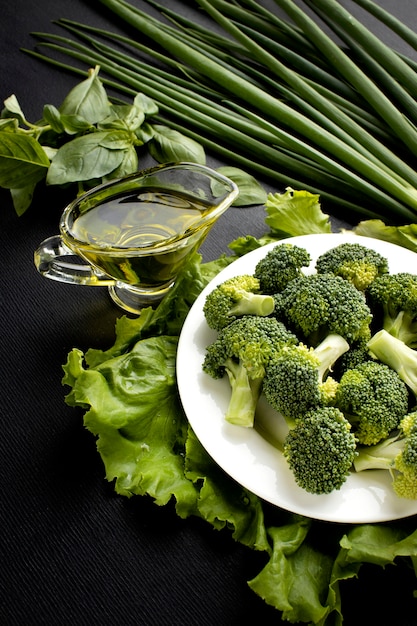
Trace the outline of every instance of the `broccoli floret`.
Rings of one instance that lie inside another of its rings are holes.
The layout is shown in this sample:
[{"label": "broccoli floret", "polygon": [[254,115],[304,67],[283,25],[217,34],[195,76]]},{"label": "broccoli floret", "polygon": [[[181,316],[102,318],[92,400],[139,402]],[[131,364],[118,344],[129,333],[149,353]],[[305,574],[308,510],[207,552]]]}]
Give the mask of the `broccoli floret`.
[{"label": "broccoli floret", "polygon": [[365,300],[365,296],[350,283],[340,277],[328,274],[312,274],[299,277],[291,281],[283,291],[275,296],[275,309],[274,314],[296,333],[302,340],[302,334],[308,345],[316,346],[330,333],[338,334],[345,338],[348,343],[370,339],[370,325],[372,318],[371,312]]},{"label": "broccoli floret", "polygon": [[316,271],[321,274],[332,274],[339,276],[353,284],[359,291],[366,291],[373,281],[379,276],[387,274],[389,270],[388,261],[383,255],[361,244],[357,243],[345,242],[323,253],[316,261]]},{"label": "broccoli floret", "polygon": [[253,426],[255,411],[262,389],[262,385],[265,374],[265,369],[270,358],[285,345],[298,343],[297,337],[292,333],[280,322],[274,318],[255,316],[245,316],[237,319],[221,330],[218,336],[212,344],[208,346],[203,364],[203,371],[215,378],[220,378],[227,374],[231,389],[231,397],[225,417],[228,422],[247,427]]},{"label": "broccoli floret", "polygon": [[344,373],[349,370],[354,368],[363,363],[374,360],[370,354],[368,349],[367,340],[359,340],[361,341],[351,343],[349,350],[342,355],[335,365],[334,372],[334,376],[339,380]]},{"label": "broccoli floret", "polygon": [[405,343],[412,348],[417,348],[417,275],[405,273],[387,274],[376,279],[369,289],[369,297],[370,305],[374,313],[374,323],[380,325],[375,328],[382,328]]},{"label": "broccoli floret", "polygon": [[276,410],[283,415],[288,424],[297,419],[309,409],[333,403],[338,383],[329,374],[338,358],[349,348],[349,344],[339,335],[329,335],[321,344],[314,349],[303,344],[284,346],[269,362],[266,368],[263,389],[266,400]]},{"label": "broccoli floret", "polygon": [[398,427],[400,421],[408,411],[409,403],[409,393],[407,387],[395,371],[383,363],[376,361],[369,361],[359,365],[355,368],[345,372],[341,378],[336,393],[336,405],[344,414],[350,422],[356,437],[361,444],[373,445],[388,437],[391,432]]},{"label": "broccoli floret", "polygon": [[391,368],[396,371],[401,380],[406,384],[413,394],[417,397],[417,352],[402,341],[383,329],[374,334],[367,344],[371,354],[377,359]]},{"label": "broccoli floret", "polygon": [[392,484],[395,492],[399,497],[410,499],[417,499],[417,412],[413,411],[405,416],[400,422],[399,429],[388,438],[376,445],[367,447],[358,446],[358,454],[354,461],[354,469],[358,472],[373,469],[383,469],[389,471],[393,480]]},{"label": "broccoli floret", "polygon": [[216,287],[208,294],[203,307],[203,312],[206,320],[209,327],[215,330],[220,330],[236,319],[244,315],[268,316],[273,312],[274,306],[274,300],[272,296],[260,293],[260,282],[254,276],[245,274],[228,279]]},{"label": "broccoli floret", "polygon": [[283,448],[283,453],[298,485],[308,492],[315,494],[328,494],[342,486],[350,472],[356,455],[356,440],[351,430],[351,425],[340,410],[335,407],[320,407],[308,411],[289,431],[284,441]]},{"label": "broccoli floret", "polygon": [[288,282],[301,275],[301,267],[308,267],[311,261],[310,254],[305,249],[289,243],[283,243],[275,246],[272,250],[268,252],[264,258],[259,261],[255,268],[254,276],[260,281],[260,286],[263,293],[274,294],[282,291]]}]

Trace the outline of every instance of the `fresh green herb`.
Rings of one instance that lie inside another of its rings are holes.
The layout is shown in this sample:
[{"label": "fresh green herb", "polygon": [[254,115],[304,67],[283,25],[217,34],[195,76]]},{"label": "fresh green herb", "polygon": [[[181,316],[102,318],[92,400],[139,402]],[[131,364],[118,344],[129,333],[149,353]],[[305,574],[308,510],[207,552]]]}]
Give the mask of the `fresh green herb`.
[{"label": "fresh green herb", "polygon": [[[284,17],[254,0],[235,2],[196,0],[196,6],[204,9],[206,20],[202,27],[151,0],[150,4],[161,13],[159,17],[153,17],[124,0],[100,0],[103,4],[149,40],[148,46],[127,37],[63,19],[59,23],[76,36],[76,40],[56,35],[37,34],[42,52],[30,52],[36,56],[78,72],[77,68],[53,60],[54,53],[58,52],[90,65],[99,64],[112,87],[124,94],[140,89],[158,103],[160,120],[197,141],[229,162],[279,184],[320,194],[334,210],[380,219],[387,225],[413,223],[417,212],[417,178],[414,165],[417,154],[415,87],[416,67],[412,60],[391,50],[335,0],[305,2],[329,26],[326,30],[292,0],[275,0]],[[417,43],[409,29],[370,0],[359,3],[412,45]],[[343,40],[343,48],[329,33]]]}]

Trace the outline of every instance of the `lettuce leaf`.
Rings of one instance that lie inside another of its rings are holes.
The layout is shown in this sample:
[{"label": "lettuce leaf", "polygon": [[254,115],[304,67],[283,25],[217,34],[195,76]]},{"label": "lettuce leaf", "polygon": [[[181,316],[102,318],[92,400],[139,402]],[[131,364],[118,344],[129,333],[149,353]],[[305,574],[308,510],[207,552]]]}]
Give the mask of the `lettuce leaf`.
[{"label": "lettuce leaf", "polygon": [[388,225],[384,224],[381,220],[375,219],[362,221],[352,229],[356,234],[383,240],[404,247],[417,253],[417,224],[412,224],[396,226]]},{"label": "lettuce leaf", "polygon": [[273,542],[273,552],[269,562],[256,578],[249,582],[249,586],[269,604],[273,605],[282,612],[282,618],[291,622],[304,622],[317,624],[323,622],[334,608],[322,603],[322,598],[326,596],[333,562],[331,557],[319,551],[310,545],[307,540],[312,521],[296,515],[290,524],[268,529]]},{"label": "lettuce leaf", "polygon": [[320,204],[319,195],[311,193],[307,191],[300,191],[294,190],[288,187],[284,194],[269,194],[265,206],[267,214],[265,221],[270,228],[273,235],[282,237],[286,237],[320,233],[331,233],[331,227],[330,217],[323,212]]}]

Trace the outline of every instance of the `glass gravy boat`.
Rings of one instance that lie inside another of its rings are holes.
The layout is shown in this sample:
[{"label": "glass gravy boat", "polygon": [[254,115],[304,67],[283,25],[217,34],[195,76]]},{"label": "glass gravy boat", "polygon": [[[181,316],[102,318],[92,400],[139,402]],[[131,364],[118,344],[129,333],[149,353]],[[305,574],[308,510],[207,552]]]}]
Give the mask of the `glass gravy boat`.
[{"label": "glass gravy boat", "polygon": [[189,258],[200,246],[215,222],[233,202],[239,193],[235,183],[209,167],[191,163],[174,163],[156,167],[100,185],[85,193],[68,205],[63,212],[59,225],[60,233],[43,241],[34,254],[35,266],[42,275],[54,280],[81,285],[108,286],[111,297],[120,308],[138,314],[143,307],[157,304],[171,289],[179,272]]}]

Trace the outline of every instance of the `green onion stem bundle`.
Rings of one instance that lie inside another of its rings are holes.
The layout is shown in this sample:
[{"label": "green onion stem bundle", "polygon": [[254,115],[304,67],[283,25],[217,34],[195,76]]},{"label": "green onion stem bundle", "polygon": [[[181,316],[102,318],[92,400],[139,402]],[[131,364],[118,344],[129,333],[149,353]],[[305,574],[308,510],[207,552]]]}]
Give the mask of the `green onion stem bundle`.
[{"label": "green onion stem bundle", "polygon": [[[199,25],[154,1],[148,0],[159,17],[146,13],[124,0],[99,0],[140,35],[140,41],[101,29],[63,19],[57,22],[74,35],[76,39],[49,34],[37,34],[40,52],[27,52],[80,74],[80,67],[57,61],[54,53],[66,55],[83,64],[100,66],[104,81],[121,94],[144,93],[153,99],[159,107],[158,119],[197,140],[215,155],[280,185],[307,189],[326,198],[333,209],[349,219],[347,211],[397,224],[417,221],[417,106],[417,70],[413,61],[389,48],[335,0],[305,0],[305,5],[315,13],[344,44],[338,44],[311,15],[292,0],[275,0],[278,12],[271,11],[255,0],[195,0],[196,7],[205,10],[205,26]],[[417,36],[405,25],[371,0],[352,0],[380,20],[411,46],[417,49]]]}]

